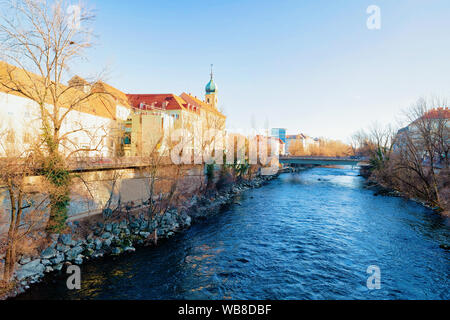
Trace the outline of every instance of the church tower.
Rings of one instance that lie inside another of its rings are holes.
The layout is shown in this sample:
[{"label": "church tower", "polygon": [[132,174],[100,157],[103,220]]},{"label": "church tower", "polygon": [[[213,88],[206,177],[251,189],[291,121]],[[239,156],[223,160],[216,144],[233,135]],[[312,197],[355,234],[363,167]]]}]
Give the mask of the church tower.
[{"label": "church tower", "polygon": [[211,76],[210,80],[206,86],[205,91],[206,91],[205,98],[205,102],[209,105],[217,109],[218,102],[217,93],[218,90],[217,86],[214,81],[213,76],[213,65],[211,65],[211,72],[210,76]]}]

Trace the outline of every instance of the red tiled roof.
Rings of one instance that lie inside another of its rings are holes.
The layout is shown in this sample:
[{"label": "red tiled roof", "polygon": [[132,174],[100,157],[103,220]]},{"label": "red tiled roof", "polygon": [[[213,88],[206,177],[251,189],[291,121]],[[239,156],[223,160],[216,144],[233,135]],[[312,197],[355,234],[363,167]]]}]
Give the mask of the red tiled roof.
[{"label": "red tiled roof", "polygon": [[186,108],[186,102],[179,97],[173,94],[127,94],[129,102],[133,108],[140,109],[142,103],[144,110],[150,109],[152,105],[157,108],[162,108],[168,110],[178,110]]},{"label": "red tiled roof", "polygon": [[259,142],[264,141],[268,142],[272,140],[273,141],[277,141],[281,144],[279,145],[283,145],[285,144],[281,139],[270,136],[260,135],[259,134],[255,136],[258,143]]},{"label": "red tiled roof", "polygon": [[195,106],[198,110],[203,109],[207,111],[211,112],[222,117],[225,117],[222,113],[217,110],[206,103],[195,97],[189,94],[183,92],[180,96],[180,97],[190,105]]},{"label": "red tiled roof", "polygon": [[286,135],[286,139],[304,139],[307,137],[303,134],[300,134],[296,135]]},{"label": "red tiled roof", "polygon": [[188,103],[197,107],[202,107],[203,102],[189,94],[183,93],[179,96]]},{"label": "red tiled roof", "polygon": [[439,108],[436,108],[431,110],[424,114],[423,118],[428,119],[450,119],[450,111],[447,107],[445,108],[441,108],[443,107]]}]

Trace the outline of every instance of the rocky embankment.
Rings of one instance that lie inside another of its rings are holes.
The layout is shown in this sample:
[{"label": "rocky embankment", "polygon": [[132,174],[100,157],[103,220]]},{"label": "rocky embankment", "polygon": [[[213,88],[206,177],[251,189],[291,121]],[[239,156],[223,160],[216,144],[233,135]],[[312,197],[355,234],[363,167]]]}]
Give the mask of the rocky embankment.
[{"label": "rocky embankment", "polygon": [[71,226],[73,233],[69,234],[51,235],[51,244],[36,257],[25,256],[21,257],[17,265],[14,281],[17,285],[6,295],[0,298],[4,299],[18,295],[28,289],[31,284],[41,281],[46,274],[63,271],[67,266],[74,264],[80,265],[87,261],[100,258],[109,255],[117,255],[134,252],[138,246],[154,245],[156,239],[162,239],[171,237],[176,233],[190,227],[191,223],[218,213],[223,206],[234,202],[235,196],[248,189],[260,187],[269,181],[275,178],[275,176],[257,177],[250,181],[243,181],[220,192],[213,191],[204,196],[194,196],[185,207],[171,209],[161,216],[150,220],[142,213],[112,222],[98,222],[90,226],[86,236],[80,236],[76,230],[80,222],[74,222]]},{"label": "rocky embankment", "polygon": [[382,185],[375,181],[368,179],[365,184],[365,188],[374,191],[374,196],[385,196],[398,197],[402,197],[402,194],[398,191],[382,186]]},{"label": "rocky embankment", "polygon": [[[390,188],[384,186],[374,180],[368,179],[365,185],[365,189],[369,189],[374,191],[374,196],[382,196],[397,197],[401,197],[415,202],[425,207],[434,211],[442,214],[441,209],[442,208],[430,206],[430,204],[423,200],[417,198],[413,198],[408,196],[397,190]],[[447,214],[443,214],[444,216]]]},{"label": "rocky embankment", "polygon": [[372,177],[371,166],[365,166],[360,168],[360,176],[366,179],[365,188],[369,189],[374,191],[374,196],[380,196],[401,197],[413,201],[425,207],[434,211],[435,212],[439,213],[443,216],[450,217],[450,210],[444,210],[444,212],[442,208],[432,206],[424,200],[410,197],[402,192],[385,186]]}]

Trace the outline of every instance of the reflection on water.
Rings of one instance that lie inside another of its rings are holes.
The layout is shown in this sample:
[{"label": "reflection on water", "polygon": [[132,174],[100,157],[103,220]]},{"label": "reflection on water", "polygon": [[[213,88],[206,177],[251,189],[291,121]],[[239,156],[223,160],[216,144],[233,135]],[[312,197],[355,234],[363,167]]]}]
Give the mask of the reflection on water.
[{"label": "reflection on water", "polygon": [[[297,174],[285,174],[265,187],[248,191],[240,200],[242,205],[233,207],[154,248],[141,249],[135,254],[88,264],[82,267],[82,290],[74,292],[66,291],[64,279],[50,280],[35,287],[20,298],[59,299],[449,299],[449,252],[439,248],[440,243],[449,243],[449,222],[416,204],[399,198],[375,197],[372,191],[362,188],[363,181],[354,169],[317,168]],[[366,286],[368,265],[378,265],[381,269],[381,290],[368,290]]]}]

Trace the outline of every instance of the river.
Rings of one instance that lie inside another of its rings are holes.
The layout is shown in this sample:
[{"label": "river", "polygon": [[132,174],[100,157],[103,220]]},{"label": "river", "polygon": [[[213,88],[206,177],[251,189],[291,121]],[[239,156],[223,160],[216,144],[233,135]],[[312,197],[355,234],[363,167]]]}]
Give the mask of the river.
[{"label": "river", "polygon": [[[196,224],[190,229],[162,243],[157,248],[141,248],[134,254],[92,262],[82,266],[82,289],[78,291],[67,291],[64,278],[49,276],[44,282],[34,286],[18,299],[446,299],[450,299],[449,287],[450,253],[438,246],[450,243],[450,221],[413,202],[399,198],[374,196],[374,192],[363,188],[364,179],[358,176],[358,171],[350,168],[316,168],[296,174],[284,174],[264,187],[247,191],[237,199],[241,202],[224,209],[222,213]],[[366,285],[367,267],[377,265],[381,272],[381,289],[369,290]]]}]

